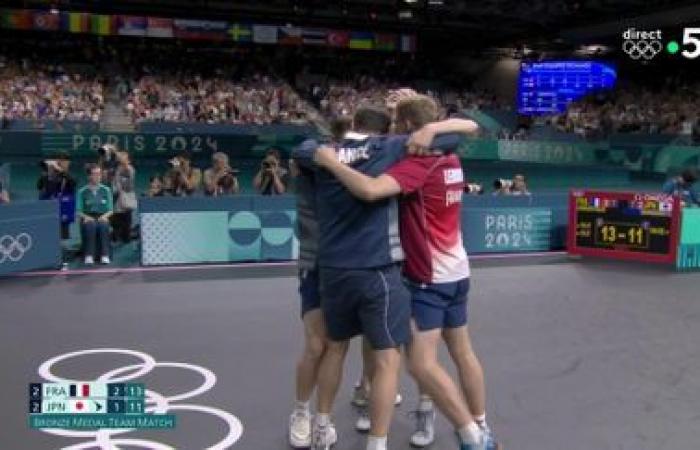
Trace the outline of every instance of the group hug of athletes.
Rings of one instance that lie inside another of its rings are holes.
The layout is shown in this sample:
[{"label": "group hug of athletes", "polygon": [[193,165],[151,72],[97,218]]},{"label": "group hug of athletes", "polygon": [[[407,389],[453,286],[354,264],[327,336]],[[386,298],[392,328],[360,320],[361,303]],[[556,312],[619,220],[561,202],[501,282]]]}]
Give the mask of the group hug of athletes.
[{"label": "group hug of athletes", "polygon": [[[308,139],[292,152],[292,172],[297,178],[301,312],[304,324],[305,346],[296,371],[296,404],[289,423],[289,441],[293,448],[330,449],[338,439],[331,415],[350,339],[362,334],[364,371],[352,401],[360,412],[355,428],[368,433],[367,450],[385,450],[395,404],[401,401],[397,391],[403,349],[409,370],[422,395],[415,415],[417,427],[409,443],[420,448],[434,442],[435,405],[454,425],[459,450],[494,450],[498,447],[486,422],[483,368],[473,350],[467,328],[467,299],[471,271],[462,240],[460,213],[464,181],[460,160],[454,152],[463,135],[477,132],[477,125],[471,120],[453,119],[438,121],[438,107],[432,99],[404,88],[390,94],[385,108],[361,105],[349,123],[339,121],[333,124],[333,141],[324,144]],[[438,361],[439,343],[444,340],[460,378],[456,383]],[[310,398],[316,388],[317,406],[314,417],[310,411]]]}]

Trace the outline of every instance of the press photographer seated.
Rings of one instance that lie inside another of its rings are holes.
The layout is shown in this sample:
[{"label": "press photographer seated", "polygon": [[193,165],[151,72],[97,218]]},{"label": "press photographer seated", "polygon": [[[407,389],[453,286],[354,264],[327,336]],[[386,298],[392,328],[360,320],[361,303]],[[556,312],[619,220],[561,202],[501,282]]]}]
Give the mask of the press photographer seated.
[{"label": "press photographer seated", "polygon": [[264,195],[278,195],[286,193],[287,179],[288,175],[287,170],[281,167],[281,156],[279,151],[275,149],[269,149],[266,153],[265,157],[261,163],[261,167],[254,178],[253,183],[254,187],[259,194]]},{"label": "press photographer seated", "polygon": [[237,177],[238,170],[230,168],[228,155],[222,152],[217,152],[212,155],[212,167],[204,171],[204,184],[205,194],[209,196],[213,196],[230,195],[239,193],[239,183]]},{"label": "press photographer seated", "polygon": [[0,204],[6,204],[10,202],[10,199],[8,191],[6,190],[2,181],[1,179],[0,182]]},{"label": "press photographer seated", "polygon": [[88,184],[78,191],[76,201],[76,212],[80,220],[82,241],[84,256],[84,261],[86,265],[94,264],[99,243],[100,262],[105,265],[110,263],[109,253],[110,219],[113,213],[113,198],[110,188],[101,183],[102,171],[98,165],[89,165],[87,169],[88,179]]},{"label": "press photographer seated", "polygon": [[165,189],[167,193],[173,196],[190,196],[195,194],[201,183],[202,174],[200,169],[196,168],[191,165],[191,156],[186,152],[181,152],[174,158],[168,161],[171,167],[165,175]]}]

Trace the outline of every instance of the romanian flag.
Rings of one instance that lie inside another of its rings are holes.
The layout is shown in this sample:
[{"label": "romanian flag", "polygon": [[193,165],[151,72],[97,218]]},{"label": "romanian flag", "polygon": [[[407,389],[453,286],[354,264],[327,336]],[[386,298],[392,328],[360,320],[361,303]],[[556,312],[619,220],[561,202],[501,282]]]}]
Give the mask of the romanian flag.
[{"label": "romanian flag", "polygon": [[395,51],[397,47],[397,35],[393,34],[376,34],[374,38],[374,48],[377,50],[391,51]]},{"label": "romanian flag", "polygon": [[351,32],[350,39],[348,45],[349,48],[353,49],[372,50],[374,45],[374,34],[370,32]]},{"label": "romanian flag", "polygon": [[31,11],[27,10],[16,10],[6,9],[2,11],[2,26],[5,28],[23,30],[30,30],[33,26],[33,19]]},{"label": "romanian flag", "polygon": [[61,15],[61,29],[73,33],[86,33],[90,31],[90,14],[78,12],[63,12]]},{"label": "romanian flag", "polygon": [[114,25],[113,16],[107,15],[91,15],[91,30],[93,34],[101,35],[106,36],[114,34]]}]

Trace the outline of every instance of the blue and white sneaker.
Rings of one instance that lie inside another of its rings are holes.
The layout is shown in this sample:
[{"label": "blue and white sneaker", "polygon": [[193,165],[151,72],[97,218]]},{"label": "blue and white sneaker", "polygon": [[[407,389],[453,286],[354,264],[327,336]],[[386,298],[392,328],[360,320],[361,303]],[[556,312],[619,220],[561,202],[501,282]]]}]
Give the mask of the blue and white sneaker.
[{"label": "blue and white sneaker", "polygon": [[488,426],[480,426],[484,436],[485,446],[485,450],[502,450],[502,447],[496,441],[491,430]]}]

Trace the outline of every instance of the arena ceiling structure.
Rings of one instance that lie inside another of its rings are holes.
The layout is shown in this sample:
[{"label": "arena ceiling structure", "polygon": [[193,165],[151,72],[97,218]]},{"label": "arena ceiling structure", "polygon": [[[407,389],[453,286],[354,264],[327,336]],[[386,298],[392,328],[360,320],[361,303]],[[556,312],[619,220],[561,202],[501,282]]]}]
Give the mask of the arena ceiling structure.
[{"label": "arena ceiling structure", "polygon": [[409,31],[418,33],[422,40],[429,43],[459,38],[465,46],[485,48],[508,45],[517,47],[518,43],[538,43],[542,50],[551,50],[582,37],[602,37],[606,30],[598,25],[641,17],[668,16],[669,20],[700,19],[700,4],[684,0],[394,0],[241,0],[235,1],[213,0],[11,0],[3,2],[2,6],[84,11],[118,14],[147,15],[209,19],[244,20],[301,25],[364,28],[374,30]]}]

